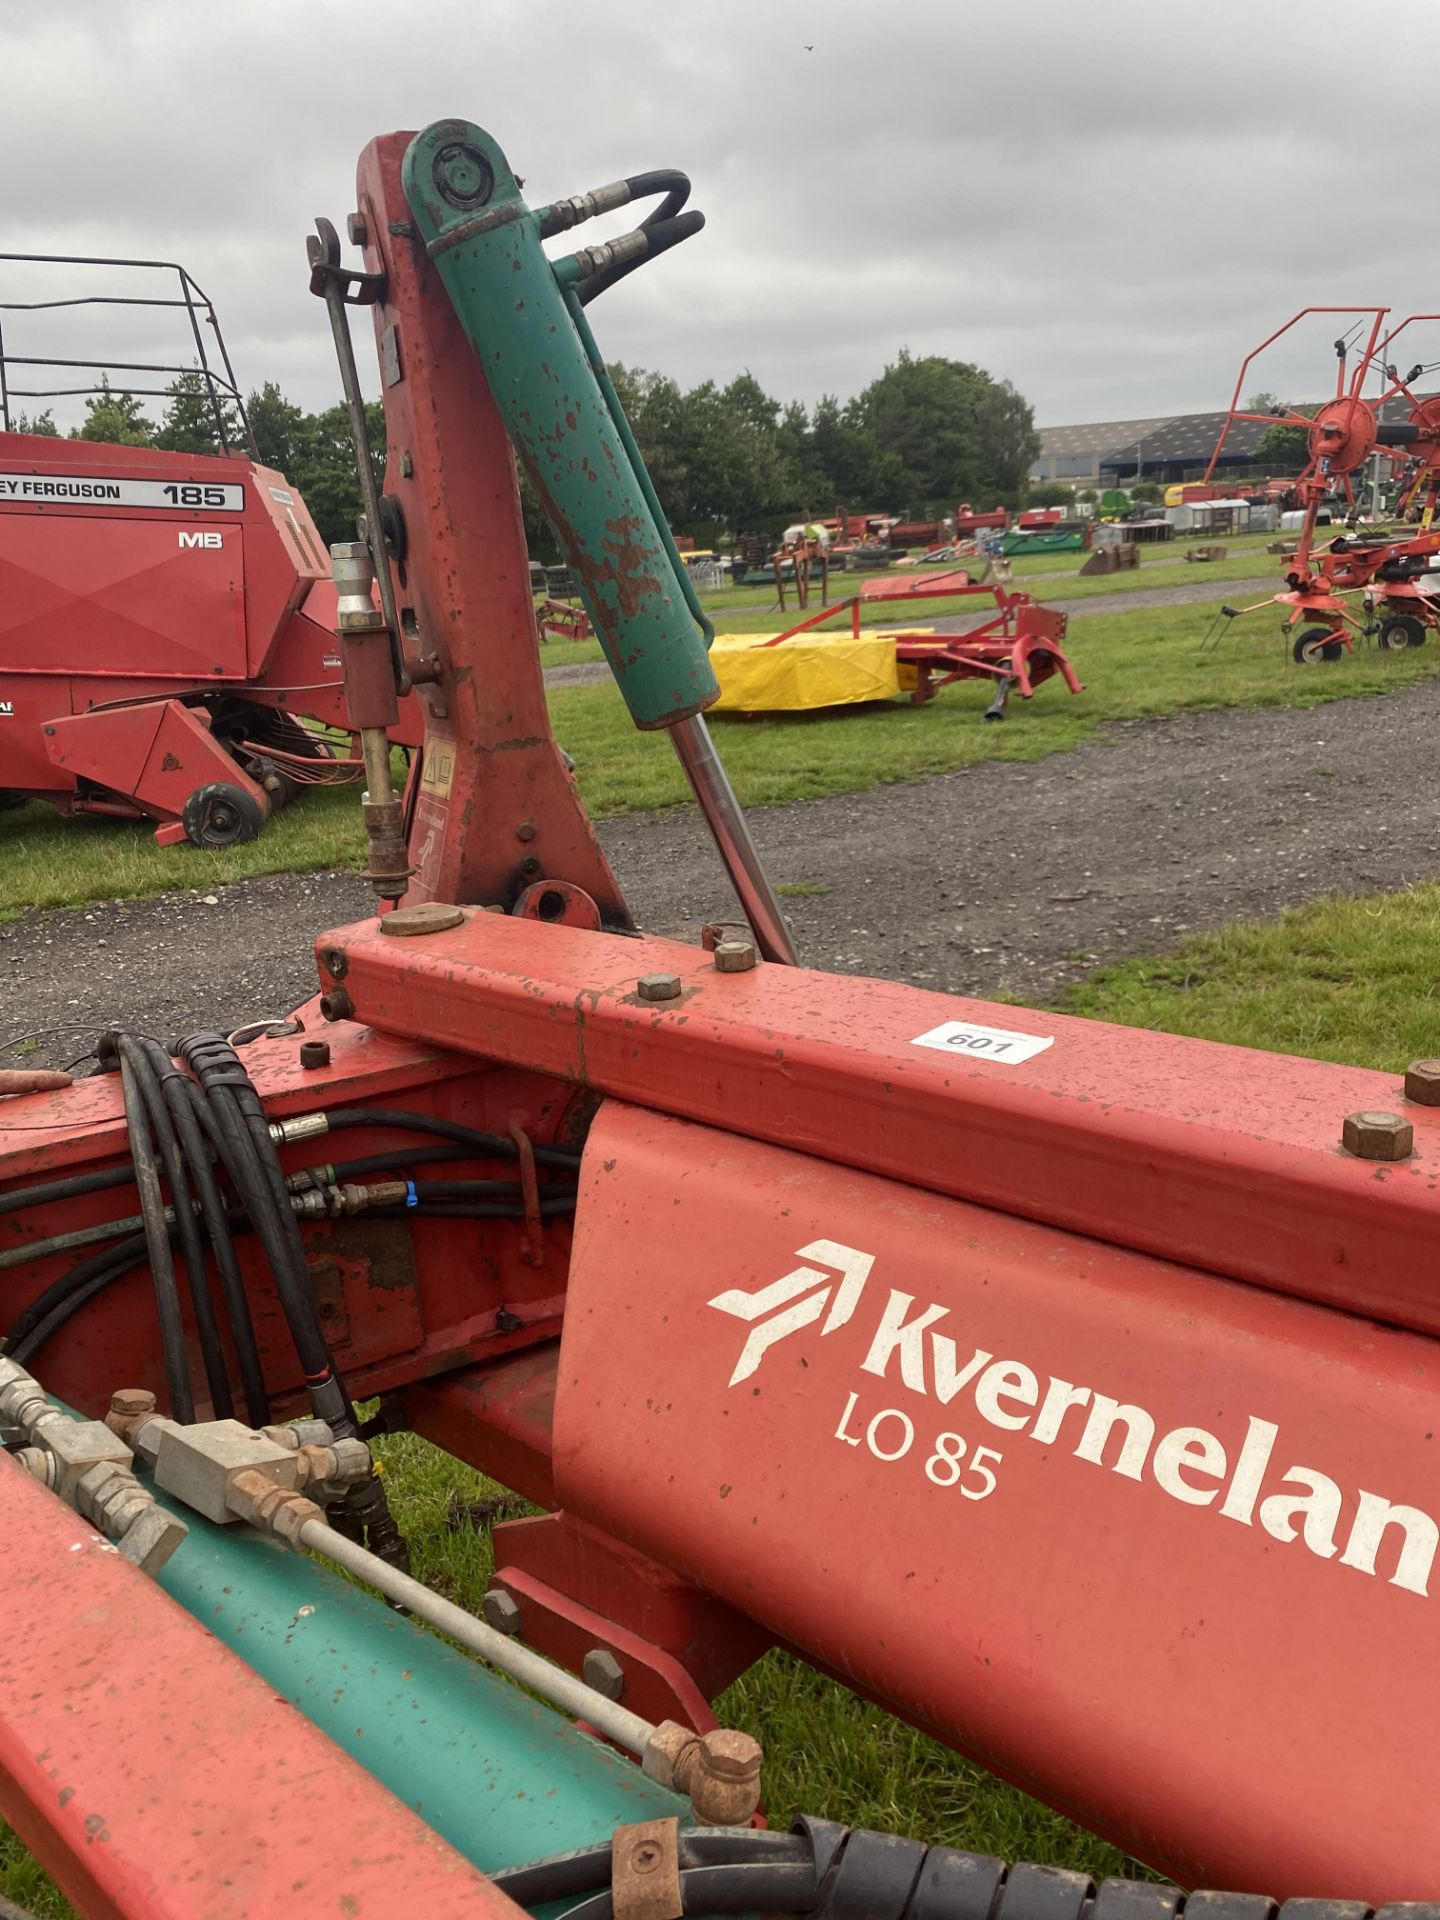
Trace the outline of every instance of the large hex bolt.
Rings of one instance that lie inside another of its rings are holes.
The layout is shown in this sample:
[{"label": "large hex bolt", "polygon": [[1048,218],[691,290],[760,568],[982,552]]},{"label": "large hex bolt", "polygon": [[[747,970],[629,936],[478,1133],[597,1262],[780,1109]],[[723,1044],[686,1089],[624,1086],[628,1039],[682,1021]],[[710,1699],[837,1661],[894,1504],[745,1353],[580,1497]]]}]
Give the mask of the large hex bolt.
[{"label": "large hex bolt", "polygon": [[757,951],[753,942],[743,939],[725,939],[715,946],[713,955],[716,972],[729,974],[746,972],[754,969],[757,964]]},{"label": "large hex bolt", "polygon": [[613,1653],[605,1649],[594,1648],[585,1653],[582,1665],[582,1677],[588,1686],[608,1700],[617,1701],[622,1698],[625,1688],[625,1678],[623,1669]]},{"label": "large hex bolt", "polygon": [[1440,1059],[1424,1059],[1411,1062],[1406,1069],[1404,1081],[1404,1095],[1407,1100],[1427,1106],[1440,1106]]},{"label": "large hex bolt", "polygon": [[680,997],[682,989],[680,977],[673,972],[657,972],[640,977],[637,983],[637,993],[642,1000],[654,1003],[666,1002]]},{"label": "large hex bolt", "polygon": [[1409,1158],[1413,1149],[1413,1129],[1410,1123],[1395,1113],[1376,1111],[1359,1111],[1345,1116],[1342,1129],[1342,1146],[1357,1158],[1371,1161],[1394,1162]]},{"label": "large hex bolt", "polygon": [[523,1625],[521,1610],[514,1598],[508,1592],[497,1588],[486,1592],[483,1602],[483,1616],[486,1623],[495,1630],[510,1637],[521,1637]]}]

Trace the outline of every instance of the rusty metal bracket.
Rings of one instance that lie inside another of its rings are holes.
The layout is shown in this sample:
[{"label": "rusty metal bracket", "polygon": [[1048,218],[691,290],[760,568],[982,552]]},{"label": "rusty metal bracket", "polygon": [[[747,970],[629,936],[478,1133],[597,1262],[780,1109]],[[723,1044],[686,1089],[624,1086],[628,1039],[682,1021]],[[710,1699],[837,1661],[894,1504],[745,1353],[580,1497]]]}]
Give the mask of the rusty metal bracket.
[{"label": "rusty metal bracket", "polygon": [[544,1264],[544,1228],[536,1166],[532,1142],[518,1121],[510,1126],[510,1135],[516,1145],[525,1216],[525,1227],[521,1256],[527,1265],[538,1268]]},{"label": "rusty metal bracket", "polygon": [[615,1920],[679,1920],[684,1911],[679,1870],[679,1825],[675,1817],[617,1827],[612,1842],[611,1898]]}]

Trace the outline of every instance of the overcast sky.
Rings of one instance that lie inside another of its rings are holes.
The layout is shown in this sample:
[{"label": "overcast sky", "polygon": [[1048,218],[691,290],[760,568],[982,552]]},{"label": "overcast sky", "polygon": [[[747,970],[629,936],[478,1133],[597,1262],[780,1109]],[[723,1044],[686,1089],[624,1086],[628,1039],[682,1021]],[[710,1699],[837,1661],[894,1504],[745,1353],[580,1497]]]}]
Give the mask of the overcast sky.
[{"label": "overcast sky", "polygon": [[[781,399],[854,394],[904,347],[967,359],[1015,382],[1044,426],[1224,406],[1244,352],[1302,304],[1379,302],[1401,314],[1440,306],[1431,247],[1413,226],[1426,192],[1435,0],[1395,0],[1372,15],[1344,0],[761,0],[45,0],[43,6],[0,0],[0,249],[181,258],[217,304],[243,387],[269,379],[310,408],[340,398],[322,307],[307,291],[303,241],[317,213],[344,224],[359,150],[372,135],[453,115],[477,120],[500,140],[534,203],[656,165],[685,168],[709,223],[703,234],[605,296],[591,314],[606,355],[694,382],[748,368]],[[1258,365],[1253,380],[1293,398],[1319,396],[1334,379],[1326,320],[1293,352]],[[5,316],[13,350],[68,351],[77,337]],[[34,298],[14,267],[0,264],[0,299]],[[1440,357],[1440,323],[1420,335],[1411,359]]]}]

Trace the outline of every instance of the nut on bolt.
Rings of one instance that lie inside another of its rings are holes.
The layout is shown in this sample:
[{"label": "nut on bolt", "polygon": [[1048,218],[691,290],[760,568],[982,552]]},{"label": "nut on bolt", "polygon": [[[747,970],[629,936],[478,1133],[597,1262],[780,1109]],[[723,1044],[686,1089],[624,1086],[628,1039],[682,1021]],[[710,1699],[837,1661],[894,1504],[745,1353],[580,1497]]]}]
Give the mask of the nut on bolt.
[{"label": "nut on bolt", "polygon": [[331,1064],[331,1051],[329,1041],[312,1039],[302,1042],[299,1051],[299,1063],[302,1069],[309,1070],[323,1069]]},{"label": "nut on bolt", "polygon": [[1395,1162],[1409,1157],[1413,1149],[1413,1129],[1410,1123],[1395,1113],[1376,1111],[1359,1111],[1345,1116],[1342,1129],[1342,1144],[1347,1151],[1359,1158],[1372,1161]]},{"label": "nut on bolt", "polygon": [[582,1676],[587,1686],[611,1701],[620,1701],[625,1689],[625,1676],[619,1661],[608,1649],[590,1649],[585,1655],[582,1666]]},{"label": "nut on bolt", "polygon": [[513,1597],[502,1589],[493,1589],[484,1595],[483,1614],[485,1622],[494,1630],[511,1637],[520,1637],[522,1630],[521,1610]]},{"label": "nut on bolt", "polygon": [[1411,1062],[1405,1071],[1404,1086],[1404,1097],[1412,1102],[1429,1106],[1440,1106],[1440,1059],[1424,1059]]},{"label": "nut on bolt", "polygon": [[758,958],[756,948],[752,942],[744,939],[726,939],[717,943],[713,951],[714,965],[718,973],[740,973],[752,970],[756,967]]},{"label": "nut on bolt", "polygon": [[326,1022],[334,1022],[351,1018],[354,1012],[354,1004],[348,991],[342,987],[334,987],[322,995],[320,1001],[320,1011]]},{"label": "nut on bolt", "polygon": [[654,1003],[665,1002],[680,997],[682,989],[679,974],[667,972],[657,972],[640,977],[637,983],[637,993],[642,1000]]}]

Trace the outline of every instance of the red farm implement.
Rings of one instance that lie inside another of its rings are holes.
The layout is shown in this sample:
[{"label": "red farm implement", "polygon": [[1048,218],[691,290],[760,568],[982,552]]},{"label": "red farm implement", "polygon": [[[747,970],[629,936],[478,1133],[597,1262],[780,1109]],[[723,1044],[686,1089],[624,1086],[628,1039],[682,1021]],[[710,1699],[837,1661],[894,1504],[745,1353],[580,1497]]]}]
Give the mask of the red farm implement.
[{"label": "red farm implement", "polygon": [[[178,276],[179,297],[139,300],[112,294],[25,303],[25,313],[85,305],[167,307],[189,316],[197,366],[105,362],[101,375],[189,375],[212,410],[218,454],[200,455],[11,431],[15,402],[95,390],[96,363],[26,355],[0,344],[0,738],[0,799],[41,798],[62,811],[154,820],[157,840],[221,847],[250,839],[277,807],[305,786],[356,779],[362,766],[315,729],[348,727],[327,553],[301,498],[287,480],[230,441],[249,432],[213,308],[183,269],[155,266]],[[8,256],[0,265],[117,269],[152,264]],[[397,717],[396,742],[418,745],[419,723],[407,702]],[[206,357],[208,333],[220,364]]]},{"label": "red farm implement", "polygon": [[[1309,307],[1294,316],[1245,357],[1211,466],[1213,473],[1233,420],[1275,420],[1306,433],[1306,463],[1292,487],[1305,513],[1295,545],[1283,551],[1284,590],[1247,608],[1223,608],[1220,619],[1232,619],[1274,604],[1289,609],[1284,628],[1295,631],[1291,650],[1297,663],[1334,662],[1353,650],[1356,637],[1376,636],[1383,651],[1401,651],[1423,644],[1429,632],[1440,627],[1432,598],[1421,585],[1440,549],[1440,531],[1431,530],[1440,489],[1440,397],[1418,395],[1413,388],[1426,368],[1418,364],[1403,376],[1391,356],[1397,339],[1409,326],[1439,320],[1437,315],[1412,315],[1386,331],[1386,308]],[[1244,412],[1239,399],[1253,361],[1312,313],[1361,317],[1336,343],[1337,369],[1335,395],[1311,415],[1282,407],[1267,416]],[[1414,531],[1358,527],[1362,504],[1354,479],[1370,462],[1389,465],[1403,476],[1397,508],[1401,518],[1419,522]],[[1319,511],[1338,490],[1348,505],[1346,531],[1317,546],[1315,536]],[[1365,617],[1358,617],[1346,602],[1359,596]],[[1352,355],[1352,341],[1363,333],[1365,343]]]},{"label": "red farm implement", "polygon": [[[354,400],[367,540],[333,549],[350,720],[362,740],[374,915],[318,934],[304,1029],[236,1050],[214,1033],[167,1046],[121,1029],[99,1037],[101,1074],[0,1101],[0,1811],[95,1920],[267,1920],[296,1912],[370,1920],[573,1912],[590,1920],[768,1913],[859,1920],[1277,1920],[1272,1894],[1305,1898],[1288,1920],[1352,1920],[1440,1894],[1435,1606],[1440,1064],[1398,1074],[1268,1054],[803,967],[703,718],[719,696],[702,612],[630,436],[587,317],[593,298],[700,227],[684,174],[664,169],[533,209],[494,138],[454,119],[373,142],[360,158],[352,267],[325,221],[309,253]],[[761,1831],[758,1742],[714,1721],[719,1691],[770,1646],[803,1660],[1195,1888],[1109,1881],[809,1819]],[[529,473],[635,724],[670,739],[749,928],[700,945],[639,932],[547,723],[515,459]],[[369,1444],[406,1424],[543,1509],[498,1526],[483,1620],[413,1577]],[[1057,634],[1021,596],[995,596],[1000,624],[938,643],[989,679],[1067,671]],[[347,314],[372,307],[392,460],[382,512],[368,459]],[[407,679],[420,687],[425,739],[406,801],[391,789],[386,729]],[[612,242],[549,256],[543,246],[599,213],[660,201]]]}]

